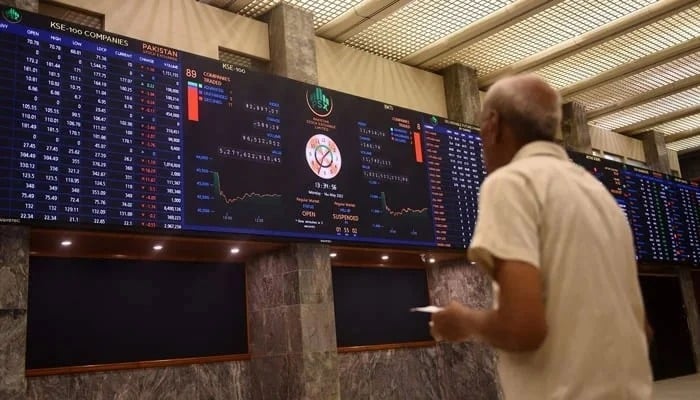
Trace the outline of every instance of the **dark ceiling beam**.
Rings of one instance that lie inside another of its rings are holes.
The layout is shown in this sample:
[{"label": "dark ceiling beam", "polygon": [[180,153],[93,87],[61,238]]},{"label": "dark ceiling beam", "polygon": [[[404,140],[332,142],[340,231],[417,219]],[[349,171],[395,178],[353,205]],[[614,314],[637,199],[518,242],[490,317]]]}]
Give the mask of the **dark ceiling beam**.
[{"label": "dark ceiling beam", "polygon": [[689,138],[695,136],[700,135],[700,127],[674,134],[672,135],[668,135],[664,137],[665,141],[665,143],[672,143],[681,140]]},{"label": "dark ceiling beam", "polygon": [[697,0],[668,0],[657,2],[586,33],[566,41],[493,72],[479,79],[479,86],[484,89],[505,76],[536,70],[608,41],[678,13],[697,4]]},{"label": "dark ceiling beam", "polygon": [[700,75],[686,78],[643,93],[637,96],[629,98],[587,113],[588,120],[592,120],[643,104],[696,87],[700,85]]},{"label": "dark ceiling beam", "polygon": [[689,55],[700,51],[700,37],[697,37],[677,45],[652,54],[597,75],[589,79],[581,81],[573,85],[561,89],[560,94],[565,98],[570,98],[583,92],[588,91],[627,77],[637,74],[641,72]]},{"label": "dark ceiling beam", "polygon": [[457,52],[474,43],[498,32],[527,18],[555,5],[564,0],[525,0],[513,3],[502,8],[485,17],[478,20],[458,31],[436,41],[403,58],[399,62],[413,66],[422,67],[448,54]]},{"label": "dark ceiling beam", "polygon": [[675,120],[683,118],[700,113],[700,105],[690,107],[651,118],[632,124],[615,129],[612,131],[627,135],[632,135],[641,133],[648,130],[653,127],[659,125]]},{"label": "dark ceiling beam", "polygon": [[[234,0],[196,0],[199,2],[206,4],[223,9],[233,11],[230,7],[238,1]],[[248,3],[250,2],[249,0]]]},{"label": "dark ceiling beam", "polygon": [[413,0],[365,0],[345,12],[317,29],[316,34],[324,38],[338,42],[343,42],[404,6]]}]

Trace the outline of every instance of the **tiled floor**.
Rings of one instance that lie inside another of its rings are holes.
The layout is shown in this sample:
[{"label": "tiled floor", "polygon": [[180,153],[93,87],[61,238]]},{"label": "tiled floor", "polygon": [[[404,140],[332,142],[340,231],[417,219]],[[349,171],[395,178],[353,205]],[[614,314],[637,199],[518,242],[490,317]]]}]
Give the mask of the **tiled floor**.
[{"label": "tiled floor", "polygon": [[683,377],[657,381],[654,386],[654,400],[696,400],[700,399],[700,374],[696,374]]}]

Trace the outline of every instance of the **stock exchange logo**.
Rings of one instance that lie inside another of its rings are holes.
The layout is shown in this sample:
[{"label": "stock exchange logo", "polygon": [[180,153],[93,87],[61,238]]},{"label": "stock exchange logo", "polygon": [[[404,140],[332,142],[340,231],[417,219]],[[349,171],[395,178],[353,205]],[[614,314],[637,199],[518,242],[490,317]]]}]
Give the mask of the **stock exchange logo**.
[{"label": "stock exchange logo", "polygon": [[8,8],[6,8],[3,12],[3,16],[5,20],[11,23],[18,23],[22,20],[22,16],[19,10],[15,8],[11,7]]},{"label": "stock exchange logo", "polygon": [[306,91],[306,98],[307,104],[310,110],[316,115],[320,117],[324,118],[328,116],[332,113],[333,109],[333,101],[321,88],[317,87],[310,91]]}]

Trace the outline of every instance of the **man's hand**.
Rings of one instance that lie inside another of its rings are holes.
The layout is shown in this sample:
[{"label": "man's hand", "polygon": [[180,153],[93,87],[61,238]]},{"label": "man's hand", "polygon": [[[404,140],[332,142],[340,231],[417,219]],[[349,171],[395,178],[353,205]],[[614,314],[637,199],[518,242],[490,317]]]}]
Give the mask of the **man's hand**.
[{"label": "man's hand", "polygon": [[432,315],[431,333],[436,340],[462,341],[476,337],[497,348],[512,352],[533,351],[540,347],[547,335],[547,326],[542,283],[539,269],[527,263],[495,258],[495,278],[500,287],[498,310],[475,310],[454,301],[442,311]]},{"label": "man's hand", "polygon": [[449,341],[463,341],[468,339],[475,333],[472,319],[473,311],[469,308],[456,301],[453,301],[441,311],[432,315],[431,324],[431,334],[436,341],[446,340]]}]

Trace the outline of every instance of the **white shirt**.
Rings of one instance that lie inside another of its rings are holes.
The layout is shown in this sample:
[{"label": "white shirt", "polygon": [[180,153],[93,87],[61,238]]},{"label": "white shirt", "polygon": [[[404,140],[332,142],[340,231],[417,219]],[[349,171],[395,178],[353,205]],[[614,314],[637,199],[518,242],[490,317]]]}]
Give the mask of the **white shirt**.
[{"label": "white shirt", "polygon": [[638,281],[632,233],[625,215],[605,187],[591,174],[569,160],[565,151],[558,144],[540,141],[528,144],[519,151],[511,162],[488,176],[481,187],[477,224],[469,251],[469,257],[492,272],[494,258],[527,262],[540,269],[543,281],[548,333],[541,347],[534,352],[520,353],[499,352],[499,373],[506,400],[651,400],[652,378],[644,329],[644,309]]}]

